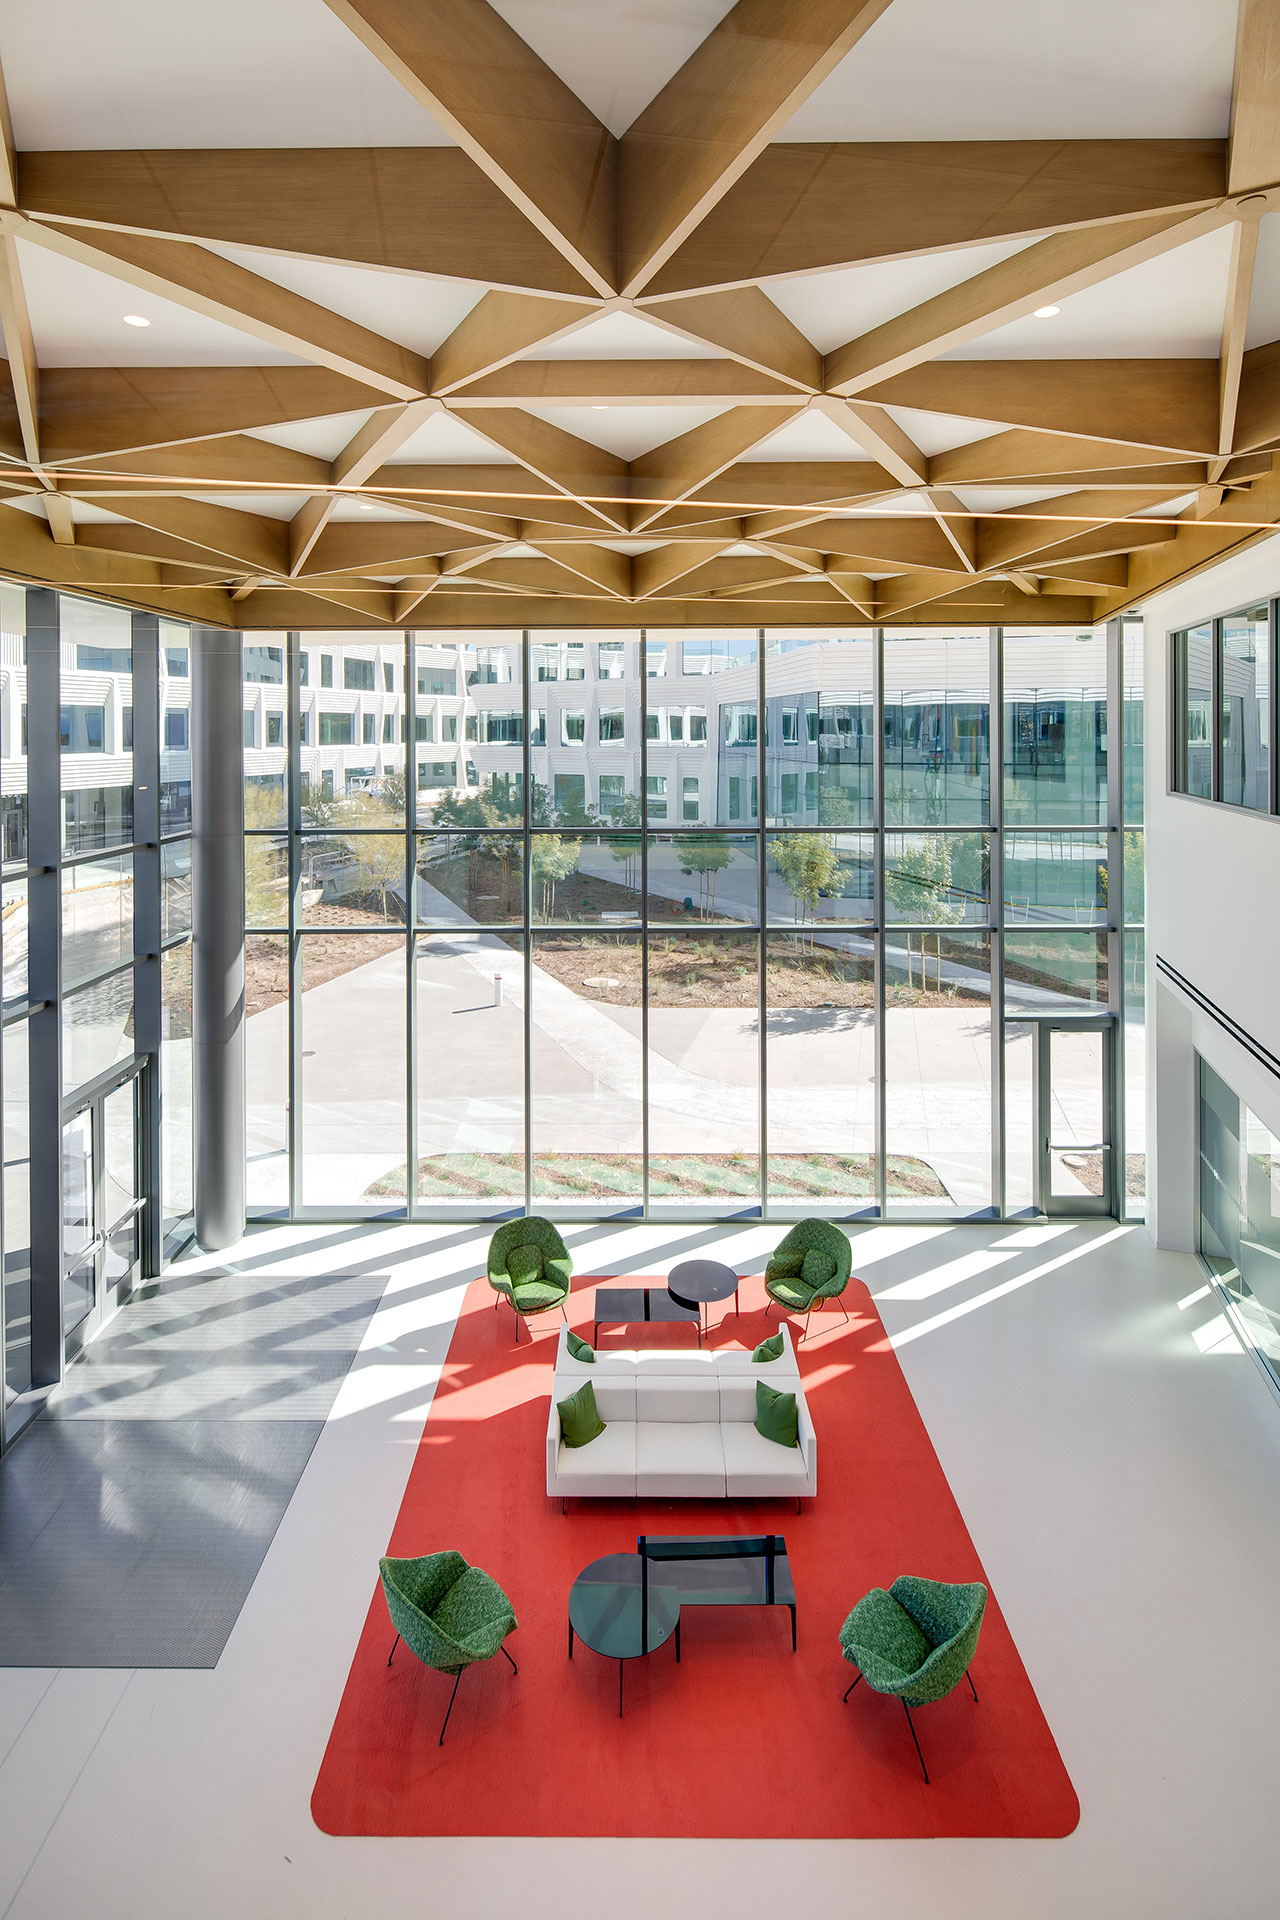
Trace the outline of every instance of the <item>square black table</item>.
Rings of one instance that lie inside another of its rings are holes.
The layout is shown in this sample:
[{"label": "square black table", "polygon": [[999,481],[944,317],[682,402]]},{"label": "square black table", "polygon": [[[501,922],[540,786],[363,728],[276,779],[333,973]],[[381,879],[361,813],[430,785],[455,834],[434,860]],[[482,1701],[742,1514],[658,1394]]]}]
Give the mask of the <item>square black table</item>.
[{"label": "square black table", "polygon": [[678,1585],[680,1606],[786,1605],[791,1615],[792,1646],[796,1652],[796,1597],[784,1536],[674,1537],[639,1536],[636,1549],[642,1561],[659,1569],[662,1578]]},{"label": "square black table", "polygon": [[701,1309],[680,1304],[673,1300],[663,1284],[652,1287],[596,1287],[593,1308],[593,1346],[598,1338],[599,1326],[604,1323],[684,1323],[694,1326],[701,1346]]}]

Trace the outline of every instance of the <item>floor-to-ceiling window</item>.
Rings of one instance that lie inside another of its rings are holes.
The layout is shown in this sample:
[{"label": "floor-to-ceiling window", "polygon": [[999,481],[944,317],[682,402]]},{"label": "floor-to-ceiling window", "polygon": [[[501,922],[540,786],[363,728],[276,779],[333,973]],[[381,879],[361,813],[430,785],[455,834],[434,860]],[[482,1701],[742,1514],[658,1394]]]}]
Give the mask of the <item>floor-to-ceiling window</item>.
[{"label": "floor-to-ceiling window", "polygon": [[[1141,631],[1112,629],[642,629],[259,635],[245,648],[246,887],[250,1205],[260,1211],[660,1213],[953,1217],[1031,1212],[1043,1185],[1035,1101],[1051,1099],[1067,1197],[1097,1198],[1128,1148],[1132,1207],[1141,1205],[1140,1099],[1125,1101],[1119,1075],[1141,1080]],[[1041,1024],[1079,1029],[1037,1052]]]}]

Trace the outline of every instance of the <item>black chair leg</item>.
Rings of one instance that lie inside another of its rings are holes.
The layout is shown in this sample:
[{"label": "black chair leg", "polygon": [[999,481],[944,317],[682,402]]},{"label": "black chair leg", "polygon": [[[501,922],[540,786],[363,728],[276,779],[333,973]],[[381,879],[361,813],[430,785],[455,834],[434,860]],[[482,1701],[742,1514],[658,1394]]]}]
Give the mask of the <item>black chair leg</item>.
[{"label": "black chair leg", "polygon": [[518,1667],[504,1645],[499,1649],[511,1665],[514,1673],[518,1673]]},{"label": "black chair leg", "polygon": [[842,1299],[837,1298],[837,1304],[840,1305],[841,1311],[846,1322],[848,1321],[849,1317],[846,1310],[843,1306]]},{"label": "black chair leg", "polygon": [[860,1672],[855,1675],[855,1678],[846,1691],[843,1697],[842,1704],[847,1702],[848,1698],[863,1676]]},{"label": "black chair leg", "polygon": [[970,1674],[966,1669],[966,1680],[968,1681],[975,1704],[978,1702],[978,1698],[975,1687]]},{"label": "black chair leg", "polygon": [[397,1632],[396,1636],[391,1652],[388,1657],[387,1666],[390,1667],[393,1659],[394,1653],[400,1642],[401,1635]]},{"label": "black chair leg", "polygon": [[445,1733],[460,1680],[462,1668],[455,1677],[454,1684],[449,1703],[439,1737],[438,1745],[443,1746]]},{"label": "black chair leg", "polygon": [[924,1776],[925,1783],[929,1785],[929,1777],[923,1756],[906,1701],[902,1702],[914,1743]]},{"label": "black chair leg", "polygon": [[797,1617],[796,1608],[793,1604],[790,1608],[793,1654],[797,1649]]}]

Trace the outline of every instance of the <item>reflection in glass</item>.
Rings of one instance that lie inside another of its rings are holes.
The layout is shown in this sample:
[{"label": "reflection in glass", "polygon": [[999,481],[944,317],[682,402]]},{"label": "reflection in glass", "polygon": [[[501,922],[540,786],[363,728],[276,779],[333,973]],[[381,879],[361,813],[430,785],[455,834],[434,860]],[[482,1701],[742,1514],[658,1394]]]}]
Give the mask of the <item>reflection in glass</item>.
[{"label": "reflection in glass", "polygon": [[483,832],[433,833],[419,836],[416,877],[416,910],[418,925],[426,927],[506,924],[523,918],[523,835],[519,832]]},{"label": "reflection in glass", "polygon": [[[596,820],[626,826],[640,824],[641,701],[639,633],[622,631],[604,635],[549,629],[530,650],[531,741],[530,769],[533,824],[538,827],[587,825]],[[673,775],[679,770],[663,747],[650,746],[650,774]],[[665,709],[668,688],[650,686],[651,725]],[[483,706],[478,717],[482,745],[490,722]],[[683,712],[674,732],[683,740]],[[707,757],[705,745],[699,751],[703,765]]]},{"label": "reflection in glass", "polygon": [[874,837],[869,834],[812,832],[768,835],[767,907],[769,923],[778,925],[871,920],[874,912]]},{"label": "reflection in glass", "polygon": [[531,914],[535,923],[592,925],[635,924],[640,919],[640,881],[642,836],[637,833],[536,834],[531,837]]},{"label": "reflection in glass", "polygon": [[642,1155],[643,1137],[641,1038],[642,953],[639,934],[591,929],[534,935],[532,983],[533,1197],[563,1210],[580,1201],[591,1208],[639,1206],[643,1192]]},{"label": "reflection in glass", "polygon": [[167,942],[191,931],[191,843],[188,839],[163,843],[162,849],[162,891],[161,895],[162,941]]},{"label": "reflection in glass", "polygon": [[648,849],[648,918],[663,923],[688,921],[756,924],[759,916],[759,876],[756,838],[715,833],[650,835]]},{"label": "reflection in glass", "polygon": [[[289,948],[286,936],[250,934],[245,941],[246,1014],[245,1049],[247,1143],[247,1202],[252,1206],[288,1207],[289,1203],[288,1135],[288,1056]],[[190,1073],[189,1040],[183,1052],[184,995],[190,996],[189,962],[174,979],[174,1071],[180,1091]],[[184,1141],[180,1139],[175,1150],[180,1165]],[[184,1193],[180,1187],[174,1199],[175,1213]],[[179,1116],[179,1130],[188,1124]]]},{"label": "reflection in glass", "polygon": [[3,1218],[4,1230],[3,1301],[6,1398],[27,1392],[32,1383],[30,1302],[30,1182],[28,1044],[28,1022],[24,1019],[3,1029]]},{"label": "reflection in glass", "polygon": [[[164,1236],[169,1237],[191,1213],[193,1206],[192,1163],[193,1133],[192,946],[186,942],[164,952],[161,962],[161,1033],[160,1056],[161,1104],[161,1198]],[[256,943],[251,939],[246,942],[246,951]],[[253,1147],[248,1149],[252,1166]]]},{"label": "reflection in glass", "polygon": [[522,822],[523,735],[522,648],[518,634],[477,630],[471,633],[422,635],[413,649],[415,717],[410,762],[418,825],[480,826]]},{"label": "reflection in glass", "polygon": [[0,892],[0,951],[3,968],[3,1003],[6,1010],[26,1000],[28,989],[28,887],[26,879],[5,883]]},{"label": "reflection in glass", "polygon": [[769,825],[828,826],[852,825],[872,818],[874,726],[872,701],[873,653],[870,630],[804,632],[773,629],[766,634],[766,788]]},{"label": "reflection in glass", "polygon": [[1127,928],[1123,934],[1125,979],[1124,1026],[1124,1090],[1126,1178],[1125,1217],[1142,1219],[1146,1211],[1146,1082],[1145,957],[1145,934],[1141,929]]},{"label": "reflection in glass", "polygon": [[915,933],[899,947],[890,936],[885,954],[885,1123],[888,1207],[890,1214],[972,1212],[991,1206],[991,1051],[990,946],[987,932],[941,931]]},{"label": "reflection in glass", "polygon": [[1123,817],[1126,822],[1141,823],[1144,816],[1144,629],[1142,619],[1126,619],[1122,621],[1124,729]]},{"label": "reflection in glass", "polygon": [[[525,1192],[523,1034],[523,962],[519,935],[504,937],[460,932],[418,940],[416,953],[417,1041],[417,1195],[422,1204],[469,1203],[481,1209],[523,1207]],[[402,1197],[405,1184],[387,1174],[375,1184],[378,1196]]]},{"label": "reflection in glass", "polygon": [[887,631],[884,644],[884,816],[886,825],[941,825],[984,824],[989,817],[989,718],[990,644],[987,631],[946,635],[922,628],[899,634]]},{"label": "reflection in glass", "polygon": [[301,937],[301,1103],[303,1204],[348,1205],[382,1201],[389,1181],[403,1180],[406,1161],[406,961],[404,936],[306,934]]},{"label": "reflection in glass", "polygon": [[1222,801],[1265,812],[1269,806],[1269,759],[1270,713],[1268,608],[1266,604],[1223,618],[1221,637],[1221,795]]},{"label": "reflection in glass", "polygon": [[869,940],[813,932],[768,934],[766,978],[768,1201],[771,1208],[807,1214],[875,1207],[875,1118],[874,959]]},{"label": "reflection in glass", "polygon": [[[393,928],[405,921],[405,840],[402,832],[347,832],[331,834],[305,834],[300,841],[300,924],[307,927],[340,926]],[[358,811],[352,817],[358,821],[364,816]]]},{"label": "reflection in glass", "polygon": [[66,1093],[82,1086],[117,1063],[133,1057],[133,971],[131,967],[94,985],[66,995],[62,1004],[63,1080]]},{"label": "reflection in glass", "polygon": [[1108,1004],[1106,932],[1071,929],[1048,929],[1037,933],[1015,929],[1005,932],[1006,1007],[1031,1012],[1062,1010],[1077,1011]]},{"label": "reflection in glass", "polygon": [[1004,1024],[1005,1135],[1005,1209],[1009,1216],[1036,1210],[1035,1158],[1038,1127],[1034,1095],[1034,1067],[1037,1027],[1030,1022],[1007,1019]]},{"label": "reflection in glass", "polygon": [[758,944],[755,934],[709,932],[648,935],[650,1192],[655,1204],[760,1206]]},{"label": "reflection in glass", "polygon": [[1107,842],[1105,832],[1007,832],[1004,837],[1005,867],[1005,911],[1008,925],[1066,921],[1080,925],[1105,921],[1108,892]]},{"label": "reflection in glass", "polygon": [[286,927],[288,919],[288,848],[286,839],[280,836],[253,834],[245,837],[245,895],[246,927]]},{"label": "reflection in glass", "polygon": [[62,963],[64,985],[73,985],[133,956],[133,857],[131,853],[63,868],[61,873]]},{"label": "reflection in glass", "polygon": [[96,1294],[97,1260],[92,1246],[95,1230],[92,1111],[85,1110],[64,1124],[62,1139],[62,1253],[64,1265],[63,1296],[64,1332],[69,1334],[93,1309]]},{"label": "reflection in glass", "polygon": [[1006,629],[1004,635],[1005,754],[1004,806],[1006,827],[1049,825],[1087,825],[1105,821],[1107,787],[1106,630],[1101,628],[1077,632],[1067,629]]},{"label": "reflection in glass", "polygon": [[932,925],[953,925],[965,922],[986,922],[989,914],[989,836],[985,834],[912,834],[890,833],[885,836],[885,923],[917,922]]},{"label": "reflection in glass", "polygon": [[1204,799],[1212,796],[1212,673],[1213,627],[1211,622],[1174,635],[1174,789]]},{"label": "reflection in glass", "polygon": [[1140,924],[1145,920],[1145,838],[1144,829],[1127,829],[1123,835],[1124,882],[1124,918],[1127,925]]},{"label": "reflection in glass", "polygon": [[138,1256],[138,1237],[135,1201],[138,1196],[136,1128],[137,1084],[132,1080],[107,1095],[102,1104],[103,1148],[103,1199],[101,1225],[106,1238],[103,1254],[103,1289],[113,1288],[128,1280]]}]

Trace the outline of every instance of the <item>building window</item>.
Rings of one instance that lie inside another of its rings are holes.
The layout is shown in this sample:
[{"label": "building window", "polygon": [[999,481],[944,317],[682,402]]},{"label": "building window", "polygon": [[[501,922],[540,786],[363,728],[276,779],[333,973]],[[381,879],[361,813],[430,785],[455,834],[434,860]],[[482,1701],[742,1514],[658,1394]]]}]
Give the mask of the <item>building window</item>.
[{"label": "building window", "polygon": [[[476,650],[476,666],[467,676],[470,684],[492,685],[508,683],[511,679],[511,658],[506,648],[478,648]],[[453,674],[449,673],[449,687],[434,687],[430,690],[442,693],[454,691]],[[426,691],[420,674],[419,692]],[[444,670],[428,670],[428,675],[433,672],[440,672]]]},{"label": "building window", "polygon": [[333,769],[323,769],[321,773],[321,800],[333,800],[335,788],[334,773]]},{"label": "building window", "polygon": [[623,741],[625,736],[625,723],[623,710],[601,710],[598,717],[599,739],[602,743]]},{"label": "building window", "polygon": [[322,653],[320,657],[320,685],[322,689],[333,687],[333,655]]},{"label": "building window", "polygon": [[598,676],[599,680],[621,680],[625,674],[625,643],[618,641],[599,642],[597,658]]},{"label": "building window", "polygon": [[756,658],[756,642],[754,637],[715,636],[697,640],[682,641],[682,670],[685,675],[709,675],[737,667],[755,664]]},{"label": "building window", "polygon": [[817,744],[819,737],[819,712],[817,708],[810,707],[806,712],[807,739],[810,744]]},{"label": "building window", "polygon": [[309,654],[305,651],[299,650],[298,660],[299,678],[299,684],[303,687],[309,686]]},{"label": "building window", "polygon": [[189,679],[189,649],[185,647],[165,647],[165,657],[166,671],[168,678]]},{"label": "building window", "polygon": [[580,818],[586,813],[586,791],[585,776],[581,774],[557,774],[554,778],[554,805],[557,813],[570,819]]},{"label": "building window", "polygon": [[585,710],[564,710],[561,715],[562,729],[562,744],[582,744],[585,740]]},{"label": "building window", "polygon": [[[121,718],[121,743],[123,752],[132,752],[134,742],[134,707],[128,706],[122,709]],[[23,741],[23,751],[26,751],[25,734],[25,721],[26,709],[24,704],[23,711],[24,734]]]},{"label": "building window", "polygon": [[376,716],[370,713],[362,714],[362,744],[376,744]]},{"label": "building window", "polygon": [[1175,790],[1195,797],[1212,798],[1212,719],[1213,707],[1212,672],[1214,633],[1212,622],[1174,635],[1174,668],[1175,756],[1173,786]]},{"label": "building window", "polygon": [[707,714],[704,708],[690,708],[688,712],[688,736],[690,743],[706,743],[708,736]]},{"label": "building window", "polygon": [[783,708],[781,713],[782,735],[782,744],[795,744],[798,739],[798,709],[793,707]]},{"label": "building window", "polygon": [[346,746],[354,744],[354,715],[349,712],[322,712],[319,716],[319,746]]},{"label": "building window", "polygon": [[[456,672],[453,668],[432,665],[418,668],[417,687],[418,695],[430,697],[455,697],[457,690]],[[493,683],[500,675],[483,673],[476,676],[484,683]],[[505,660],[505,655],[499,655],[500,659]]]},{"label": "building window", "polygon": [[798,803],[798,774],[785,772],[780,775],[780,811],[784,816],[796,814]]},{"label": "building window", "polygon": [[667,644],[646,638],[645,645],[645,673],[647,678],[665,677],[667,673]]},{"label": "building window", "polygon": [[666,715],[669,739],[673,743],[682,743],[684,738],[684,713],[679,709],[668,709]]},{"label": "building window", "polygon": [[755,704],[729,704],[723,709],[724,741],[725,746],[755,746],[757,739],[757,714]]},{"label": "building window", "polygon": [[1221,799],[1226,803],[1260,811],[1269,809],[1269,754],[1271,723],[1269,677],[1270,651],[1268,609],[1265,605],[1224,617],[1220,624],[1219,704],[1221,785]]},{"label": "building window", "polygon": [[434,725],[434,715],[429,713],[415,715],[415,740],[419,743],[433,743],[435,738]]},{"label": "building window", "polygon": [[343,667],[343,683],[346,691],[373,691],[375,686],[374,661],[344,656]]},{"label": "building window", "polygon": [[812,814],[818,810],[819,800],[819,787],[818,772],[815,768],[805,771],[805,812]]},{"label": "building window", "polygon": [[188,746],[188,724],[189,718],[187,709],[167,709],[164,718],[164,744],[167,749],[181,751],[185,751]]},{"label": "building window", "polygon": [[601,774],[599,781],[599,803],[601,812],[609,817],[623,810],[626,800],[626,783],[625,776],[618,774]]},{"label": "building window", "polygon": [[474,713],[469,713],[464,716],[464,738],[466,742],[478,742],[479,738],[478,723],[478,716]]},{"label": "building window", "polygon": [[480,716],[484,731],[483,738],[485,744],[519,745],[523,737],[523,716],[521,712],[510,710],[489,710]]},{"label": "building window", "polygon": [[105,753],[105,708],[100,706],[76,705],[63,705],[61,709],[61,744],[63,751],[74,753]]},{"label": "building window", "polygon": [[646,740],[655,741],[661,739],[661,710],[650,710],[645,717],[645,728]]},{"label": "building window", "polygon": [[457,743],[457,716],[453,714],[441,714],[441,740],[445,743]]},{"label": "building window", "polygon": [[243,658],[243,679],[247,684],[284,684],[284,652],[278,647],[245,644]]},{"label": "building window", "polygon": [[245,747],[251,749],[256,746],[256,718],[253,709],[246,709],[243,714],[243,743]]},{"label": "building window", "polygon": [[283,715],[277,712],[267,714],[266,719],[267,732],[266,743],[269,747],[280,747],[283,742]]},{"label": "building window", "polygon": [[646,800],[649,819],[662,820],[667,819],[667,781],[665,776],[647,775],[646,780]]},{"label": "building window", "polygon": [[309,711],[303,711],[300,715],[300,744],[305,747],[310,745],[311,739],[311,716]]},{"label": "building window", "polygon": [[117,648],[78,644],[76,650],[77,669],[81,671],[92,671],[126,675],[132,673],[132,650],[129,646]]},{"label": "building window", "polygon": [[382,738],[384,744],[395,744],[395,717],[390,714],[385,714],[383,720],[383,729]]},{"label": "building window", "polygon": [[540,747],[546,745],[546,709],[530,709],[530,745]]},{"label": "building window", "polygon": [[684,776],[682,783],[682,817],[684,822],[697,822],[700,811],[700,782],[697,776]]},{"label": "building window", "polygon": [[741,819],[741,782],[739,776],[730,776],[728,782],[728,812],[730,821],[737,821]]},{"label": "building window", "polygon": [[395,691],[395,670],[393,662],[383,662],[383,669],[384,691],[390,693]]},{"label": "building window", "polygon": [[451,761],[429,761],[419,760],[418,765],[417,785],[419,789],[440,787],[453,785],[455,778],[455,763]]}]

